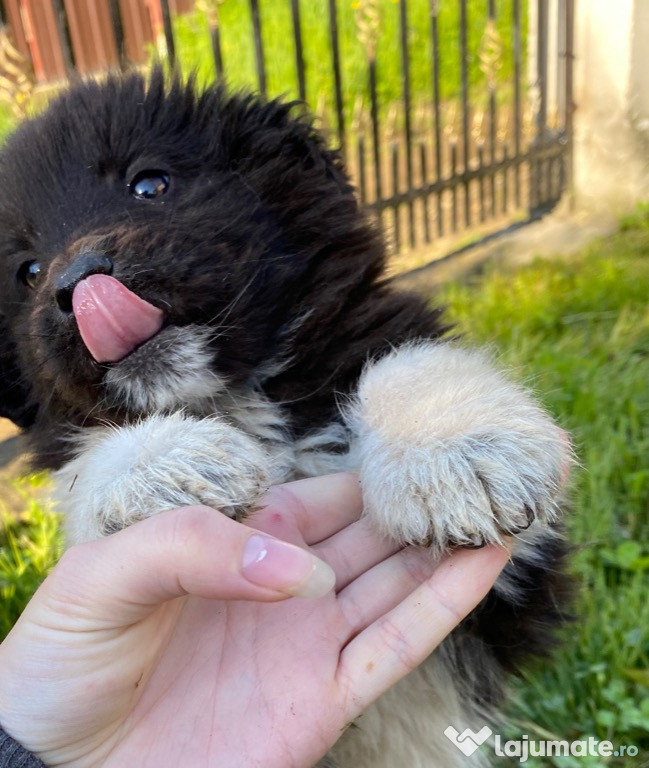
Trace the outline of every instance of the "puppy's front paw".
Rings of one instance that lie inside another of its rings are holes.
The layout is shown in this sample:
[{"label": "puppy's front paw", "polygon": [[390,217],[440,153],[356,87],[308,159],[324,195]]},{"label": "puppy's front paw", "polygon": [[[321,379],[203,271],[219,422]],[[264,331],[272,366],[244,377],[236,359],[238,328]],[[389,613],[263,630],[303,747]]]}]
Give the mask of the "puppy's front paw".
[{"label": "puppy's front paw", "polygon": [[404,543],[428,544],[441,550],[453,546],[481,546],[487,543],[501,541],[503,534],[513,535],[529,527],[536,518],[546,522],[556,519],[560,482],[560,462],[551,456],[560,453],[562,440],[557,429],[552,443],[529,434],[503,430],[484,431],[450,438],[396,445],[377,436],[367,440],[361,476],[366,513],[372,516],[384,532]]},{"label": "puppy's front paw", "polygon": [[359,437],[360,467],[366,513],[374,519],[383,532],[405,543],[426,543],[442,551],[452,545],[475,546],[501,541],[503,534],[514,534],[528,527],[536,519],[546,522],[556,519],[560,493],[570,462],[569,439],[519,386],[513,385],[491,367],[483,355],[444,345],[425,344],[401,349],[368,368],[362,377],[352,419]]},{"label": "puppy's front paw", "polygon": [[252,438],[218,418],[199,419],[179,413],[150,416],[131,426],[85,430],[80,437],[80,454],[55,474],[55,497],[65,516],[68,543],[76,543],[106,535],[159,512],[185,505],[202,504],[213,507],[231,516],[253,504],[270,485],[271,463],[269,456]]}]

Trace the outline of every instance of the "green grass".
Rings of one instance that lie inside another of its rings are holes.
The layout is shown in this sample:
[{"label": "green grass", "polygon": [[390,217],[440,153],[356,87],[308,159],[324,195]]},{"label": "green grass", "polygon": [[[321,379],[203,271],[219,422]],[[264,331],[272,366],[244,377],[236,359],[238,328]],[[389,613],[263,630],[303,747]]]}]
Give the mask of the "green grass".
[{"label": "green grass", "polygon": [[35,590],[56,562],[61,553],[61,541],[58,518],[42,500],[46,479],[42,474],[14,480],[13,490],[24,499],[24,510],[18,515],[6,509],[0,500],[0,639],[4,638],[17,619]]},{"label": "green grass", "polygon": [[[312,110],[321,108],[330,126],[335,125],[335,98],[329,27],[328,0],[303,0],[300,5],[303,47],[306,75],[306,100]],[[268,91],[269,96],[299,97],[290,5],[286,0],[260,0],[260,12]],[[219,8],[222,53],[227,81],[232,88],[256,90],[258,85],[252,23],[249,0],[227,0]],[[337,8],[345,119],[348,128],[353,119],[355,103],[362,98],[366,116],[369,112],[368,62],[364,47],[359,40],[356,20],[358,0],[339,0]],[[384,120],[390,106],[404,99],[400,52],[399,0],[379,0],[379,33],[377,49],[377,90],[381,116]],[[408,44],[412,98],[413,105],[432,103],[431,28],[428,2],[411,2],[408,6]],[[178,59],[184,72],[195,71],[201,82],[209,83],[215,78],[215,69],[206,13],[197,9],[192,13],[175,17],[173,22]],[[455,102],[461,94],[461,69],[459,3],[441,2],[438,16],[439,38],[440,94],[442,102]],[[480,64],[486,20],[488,16],[488,0],[467,0],[467,67],[470,103],[473,108],[486,105],[488,83]],[[496,25],[500,40],[496,77],[499,102],[511,102],[513,71],[513,0],[502,0],[498,5]],[[6,103],[0,102],[0,140],[16,126],[17,122]],[[521,3],[522,72],[526,72],[527,3]],[[29,112],[38,112],[48,101],[36,96]],[[395,126],[401,126],[404,117],[400,115]]]},{"label": "green grass", "polygon": [[[531,670],[513,690],[511,739],[526,733],[533,739],[593,737],[636,746],[649,758],[649,206],[645,207],[623,220],[619,234],[600,241],[569,260],[544,261],[506,272],[492,272],[468,284],[453,284],[441,291],[454,321],[471,339],[494,346],[516,376],[532,385],[560,422],[570,430],[583,468],[575,472],[569,535],[578,547],[572,565],[581,587],[576,609],[577,616],[554,660]],[[34,502],[20,523],[5,519],[0,539],[0,631],[6,630],[59,551],[55,519]],[[635,768],[647,764],[639,757],[621,760],[557,759],[526,763],[535,768],[608,765]]]},{"label": "green grass", "polygon": [[[546,663],[527,675],[524,683],[516,687],[511,738],[578,738],[592,735],[621,744],[634,744],[649,758],[649,206],[623,221],[620,234],[597,243],[570,261],[545,261],[507,273],[492,273],[470,286],[452,285],[442,292],[454,320],[473,339],[494,345],[502,361],[536,389],[560,423],[570,430],[583,468],[575,473],[570,536],[578,548],[572,563],[581,588],[576,612],[578,616],[553,664]],[[639,758],[609,763],[580,760],[548,762],[536,766],[640,765]]]},{"label": "green grass", "polygon": [[14,115],[9,104],[4,101],[0,101],[0,143],[18,126],[18,120]]},{"label": "green grass", "polygon": [[[6,94],[0,100],[0,147],[4,141],[20,124],[21,118],[17,117],[8,101],[6,101]],[[27,117],[32,117],[43,111],[47,106],[49,102],[58,92],[57,88],[49,88],[46,90],[36,91],[32,96],[29,102],[26,106],[26,111]]]},{"label": "green grass", "polygon": [[[259,5],[269,94],[297,97],[298,91],[290,4],[284,0],[262,0]],[[330,114],[334,104],[334,90],[329,37],[328,0],[310,0],[301,4],[301,25],[306,73],[307,101],[314,110],[324,96]],[[219,9],[223,61],[227,80],[234,87],[257,87],[257,77],[249,0],[227,0]],[[359,3],[352,0],[337,3],[344,103],[347,122],[351,119],[356,97],[362,94],[366,108],[369,104],[367,57],[358,36],[355,14]],[[397,0],[381,0],[377,63],[378,97],[383,108],[403,98],[399,40],[399,4]],[[431,101],[431,30],[428,1],[408,4],[408,20],[411,88],[415,101]],[[209,82],[215,77],[215,70],[205,14],[199,11],[176,19],[175,29],[179,60],[185,69],[196,69],[201,79]],[[441,100],[455,99],[461,88],[459,21],[459,4],[442,2],[438,11]],[[469,0],[467,16],[468,77],[473,102],[487,93],[486,78],[478,64],[487,14],[488,0]],[[512,0],[504,0],[498,4],[497,28],[501,39],[502,53],[497,74],[498,82],[509,87],[513,74],[513,45]],[[523,2],[521,26],[524,52],[527,26],[527,4]]]}]

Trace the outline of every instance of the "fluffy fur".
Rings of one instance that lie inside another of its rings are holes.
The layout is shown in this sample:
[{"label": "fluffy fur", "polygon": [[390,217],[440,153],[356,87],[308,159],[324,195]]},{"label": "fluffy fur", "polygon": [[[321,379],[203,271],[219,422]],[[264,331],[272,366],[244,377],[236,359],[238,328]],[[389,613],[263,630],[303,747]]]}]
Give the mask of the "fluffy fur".
[{"label": "fluffy fur", "polygon": [[[442,734],[446,726],[480,728],[498,706],[505,670],[514,669],[528,656],[545,652],[562,617],[564,548],[558,528],[560,487],[570,460],[568,440],[528,394],[497,371],[486,355],[445,342],[440,312],[415,295],[398,292],[384,277],[385,253],[381,236],[360,211],[337,154],[329,150],[298,106],[227,93],[218,86],[203,91],[155,72],[149,83],[137,76],[79,85],[53,103],[45,114],[22,125],[0,154],[0,410],[29,431],[37,465],[55,470],[57,496],[71,542],[102,536],[165,508],[198,501],[232,514],[243,512],[274,482],[346,469],[360,470],[367,514],[389,536],[443,550],[456,545],[476,546],[519,533],[512,560],[494,590],[430,660],[373,706],[339,741],[325,764],[345,767],[460,766],[467,760]],[[118,363],[96,364],[82,343],[66,290],[91,257],[132,291],[164,311],[164,324],[159,333]],[[133,179],[163,173],[170,181],[165,193],[145,200],[133,195]]]}]

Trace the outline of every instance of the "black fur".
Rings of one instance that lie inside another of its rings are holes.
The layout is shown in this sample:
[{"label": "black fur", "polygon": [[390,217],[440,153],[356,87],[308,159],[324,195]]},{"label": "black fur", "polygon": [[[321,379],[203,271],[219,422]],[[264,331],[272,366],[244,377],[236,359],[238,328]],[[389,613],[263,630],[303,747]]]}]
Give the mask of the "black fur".
[{"label": "black fur", "polygon": [[557,645],[556,628],[572,619],[568,606],[572,603],[575,588],[573,579],[567,576],[566,572],[569,549],[562,538],[544,540],[541,546],[535,564],[515,556],[506,567],[505,574],[516,585],[517,600],[515,604],[493,590],[486,597],[479,608],[466,621],[466,628],[485,643],[502,668],[508,671],[516,671],[531,656],[545,657]]},{"label": "black fur", "polygon": [[[5,365],[36,373],[29,378],[41,407],[32,436],[45,466],[58,467],[65,457],[57,437],[61,424],[91,424],[107,418],[119,422],[128,416],[100,404],[103,368],[92,361],[78,338],[74,319],[41,297],[53,293],[56,277],[84,247],[100,247],[115,263],[114,276],[144,298],[166,310],[168,324],[219,323],[217,371],[233,383],[242,383],[283,358],[290,364],[264,385],[272,399],[290,402],[291,425],[297,433],[331,419],[335,411],[334,394],[348,391],[368,357],[412,337],[437,337],[443,330],[438,314],[419,296],[394,293],[382,279],[386,253],[380,236],[360,212],[337,153],[329,150],[297,105],[261,101],[250,96],[229,96],[218,86],[201,93],[175,80],[168,87],[158,71],[148,86],[140,76],[78,86],[53,104],[45,115],[23,125],[0,154],[0,256],[5,274],[0,306],[18,355],[3,349]],[[128,180],[142,168],[166,168],[172,173],[171,189],[161,202],[134,200],[127,191]],[[22,264],[33,258],[42,263],[45,274],[34,292],[14,279]],[[3,396],[2,413],[13,419],[16,405]]]},{"label": "black fur", "polygon": [[32,400],[31,390],[28,381],[19,368],[17,350],[6,325],[0,315],[0,415],[12,420],[18,427],[27,428],[33,424],[36,417],[37,406]]},{"label": "black fur", "polygon": [[[22,125],[0,153],[0,413],[30,430],[38,466],[57,469],[67,458],[64,438],[70,426],[127,421],[139,415],[106,401],[102,385],[107,366],[94,362],[80,340],[74,317],[56,304],[56,279],[82,252],[97,251],[112,260],[114,276],[143,298],[164,310],[166,324],[183,326],[194,323],[214,326],[214,369],[234,387],[254,381],[272,401],[282,403],[289,430],[297,437],[336,418],[338,398],[352,389],[366,360],[413,338],[437,338],[446,331],[439,312],[418,295],[397,292],[384,278],[385,248],[379,232],[360,210],[337,153],[328,149],[300,106],[227,93],[217,86],[201,91],[174,78],[168,83],[158,70],[148,83],[138,75],[80,85],[54,102],[45,114]],[[536,567],[514,562],[522,601],[515,606],[493,593],[467,622],[454,647],[468,649],[456,663],[474,654],[494,656],[502,667],[515,667],[526,654],[543,650],[560,618],[561,574],[553,569],[563,560],[558,541],[546,552],[549,565]],[[145,168],[169,171],[170,191],[159,200],[135,200],[128,189],[129,180]],[[29,261],[41,263],[41,275],[32,289],[19,279]]]},{"label": "black fur", "polygon": [[[502,670],[509,673],[519,672],[532,659],[547,660],[558,643],[557,629],[575,619],[570,610],[576,591],[575,581],[567,572],[570,549],[562,537],[545,539],[537,544],[537,552],[533,561],[514,556],[505,568],[504,575],[515,587],[516,599],[512,600],[493,589],[463,622],[448,647],[451,662],[475,701],[487,707],[497,706],[502,700],[504,677],[494,675],[494,670]],[[498,663],[494,668],[493,659]]]}]

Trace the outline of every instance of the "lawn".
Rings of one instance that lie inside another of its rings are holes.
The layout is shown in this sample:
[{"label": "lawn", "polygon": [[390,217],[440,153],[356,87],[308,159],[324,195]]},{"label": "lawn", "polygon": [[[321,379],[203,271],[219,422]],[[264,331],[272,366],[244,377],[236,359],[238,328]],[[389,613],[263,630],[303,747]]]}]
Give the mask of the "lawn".
[{"label": "lawn", "polygon": [[17,516],[14,502],[10,510],[0,497],[0,640],[8,633],[36,588],[60,556],[62,549],[62,544],[58,518],[43,500],[46,496],[47,478],[42,475],[17,478],[11,483],[12,499],[23,497],[24,507]]},{"label": "lawn", "polygon": [[[366,109],[369,104],[367,56],[358,36],[357,17],[364,8],[371,6],[378,8],[377,69],[377,87],[379,102],[384,109],[403,98],[399,40],[399,0],[345,0],[337,3],[337,14],[345,112],[349,124],[357,97],[362,95]],[[472,104],[477,99],[484,100],[488,91],[486,77],[480,66],[480,54],[500,52],[496,73],[498,83],[510,94],[513,74],[513,0],[499,1],[496,23],[500,44],[486,50],[483,44],[488,5],[487,0],[467,0],[467,71]],[[305,61],[307,101],[313,110],[324,101],[329,113],[334,109],[334,84],[332,72],[328,0],[310,0],[300,4],[301,26]],[[285,0],[260,0],[259,5],[268,90],[269,94],[297,98],[298,92],[290,3]],[[257,86],[255,51],[249,0],[229,0],[219,5],[222,55],[227,81],[235,88]],[[408,45],[412,94],[415,102],[430,102],[432,90],[431,75],[431,28],[429,2],[408,3]],[[461,61],[459,3],[441,2],[438,15],[440,71],[440,95],[443,101],[458,98],[461,88]],[[210,39],[207,33],[207,15],[200,11],[176,18],[175,33],[178,56],[185,70],[195,69],[207,83],[215,78],[215,70]],[[521,31],[523,57],[527,33],[527,3],[521,3]]]},{"label": "lawn", "polygon": [[[561,423],[571,431],[582,469],[575,472],[569,535],[577,547],[572,564],[581,587],[576,619],[553,663],[539,665],[514,692],[512,739],[524,732],[537,739],[595,737],[638,746],[646,761],[649,755],[649,206],[624,220],[617,235],[598,242],[570,261],[542,261],[519,270],[490,274],[468,285],[450,285],[442,292],[459,327],[472,338],[495,346],[504,364],[536,390]],[[607,765],[573,757],[571,761],[543,762],[537,766]],[[608,764],[635,766],[649,764],[638,758]]]},{"label": "lawn", "polygon": [[5,101],[0,101],[0,142],[1,144],[8,135],[17,127],[18,121],[12,112],[10,105]]},{"label": "lawn", "polygon": [[[583,468],[575,472],[570,518],[570,537],[577,546],[572,565],[581,587],[576,607],[577,616],[555,658],[530,671],[523,681],[516,683],[510,712],[512,739],[526,733],[533,739],[596,737],[639,747],[639,757],[593,762],[586,758],[546,759],[534,768],[607,765],[640,768],[649,756],[649,403],[649,205],[623,221],[618,235],[599,241],[570,260],[546,260],[508,271],[488,271],[485,276],[445,287],[441,293],[457,326],[475,341],[493,346],[514,375],[532,385],[560,422],[570,430]],[[58,552],[55,519],[38,503],[32,502],[23,520],[6,519],[0,538],[0,630],[5,631]]]}]

